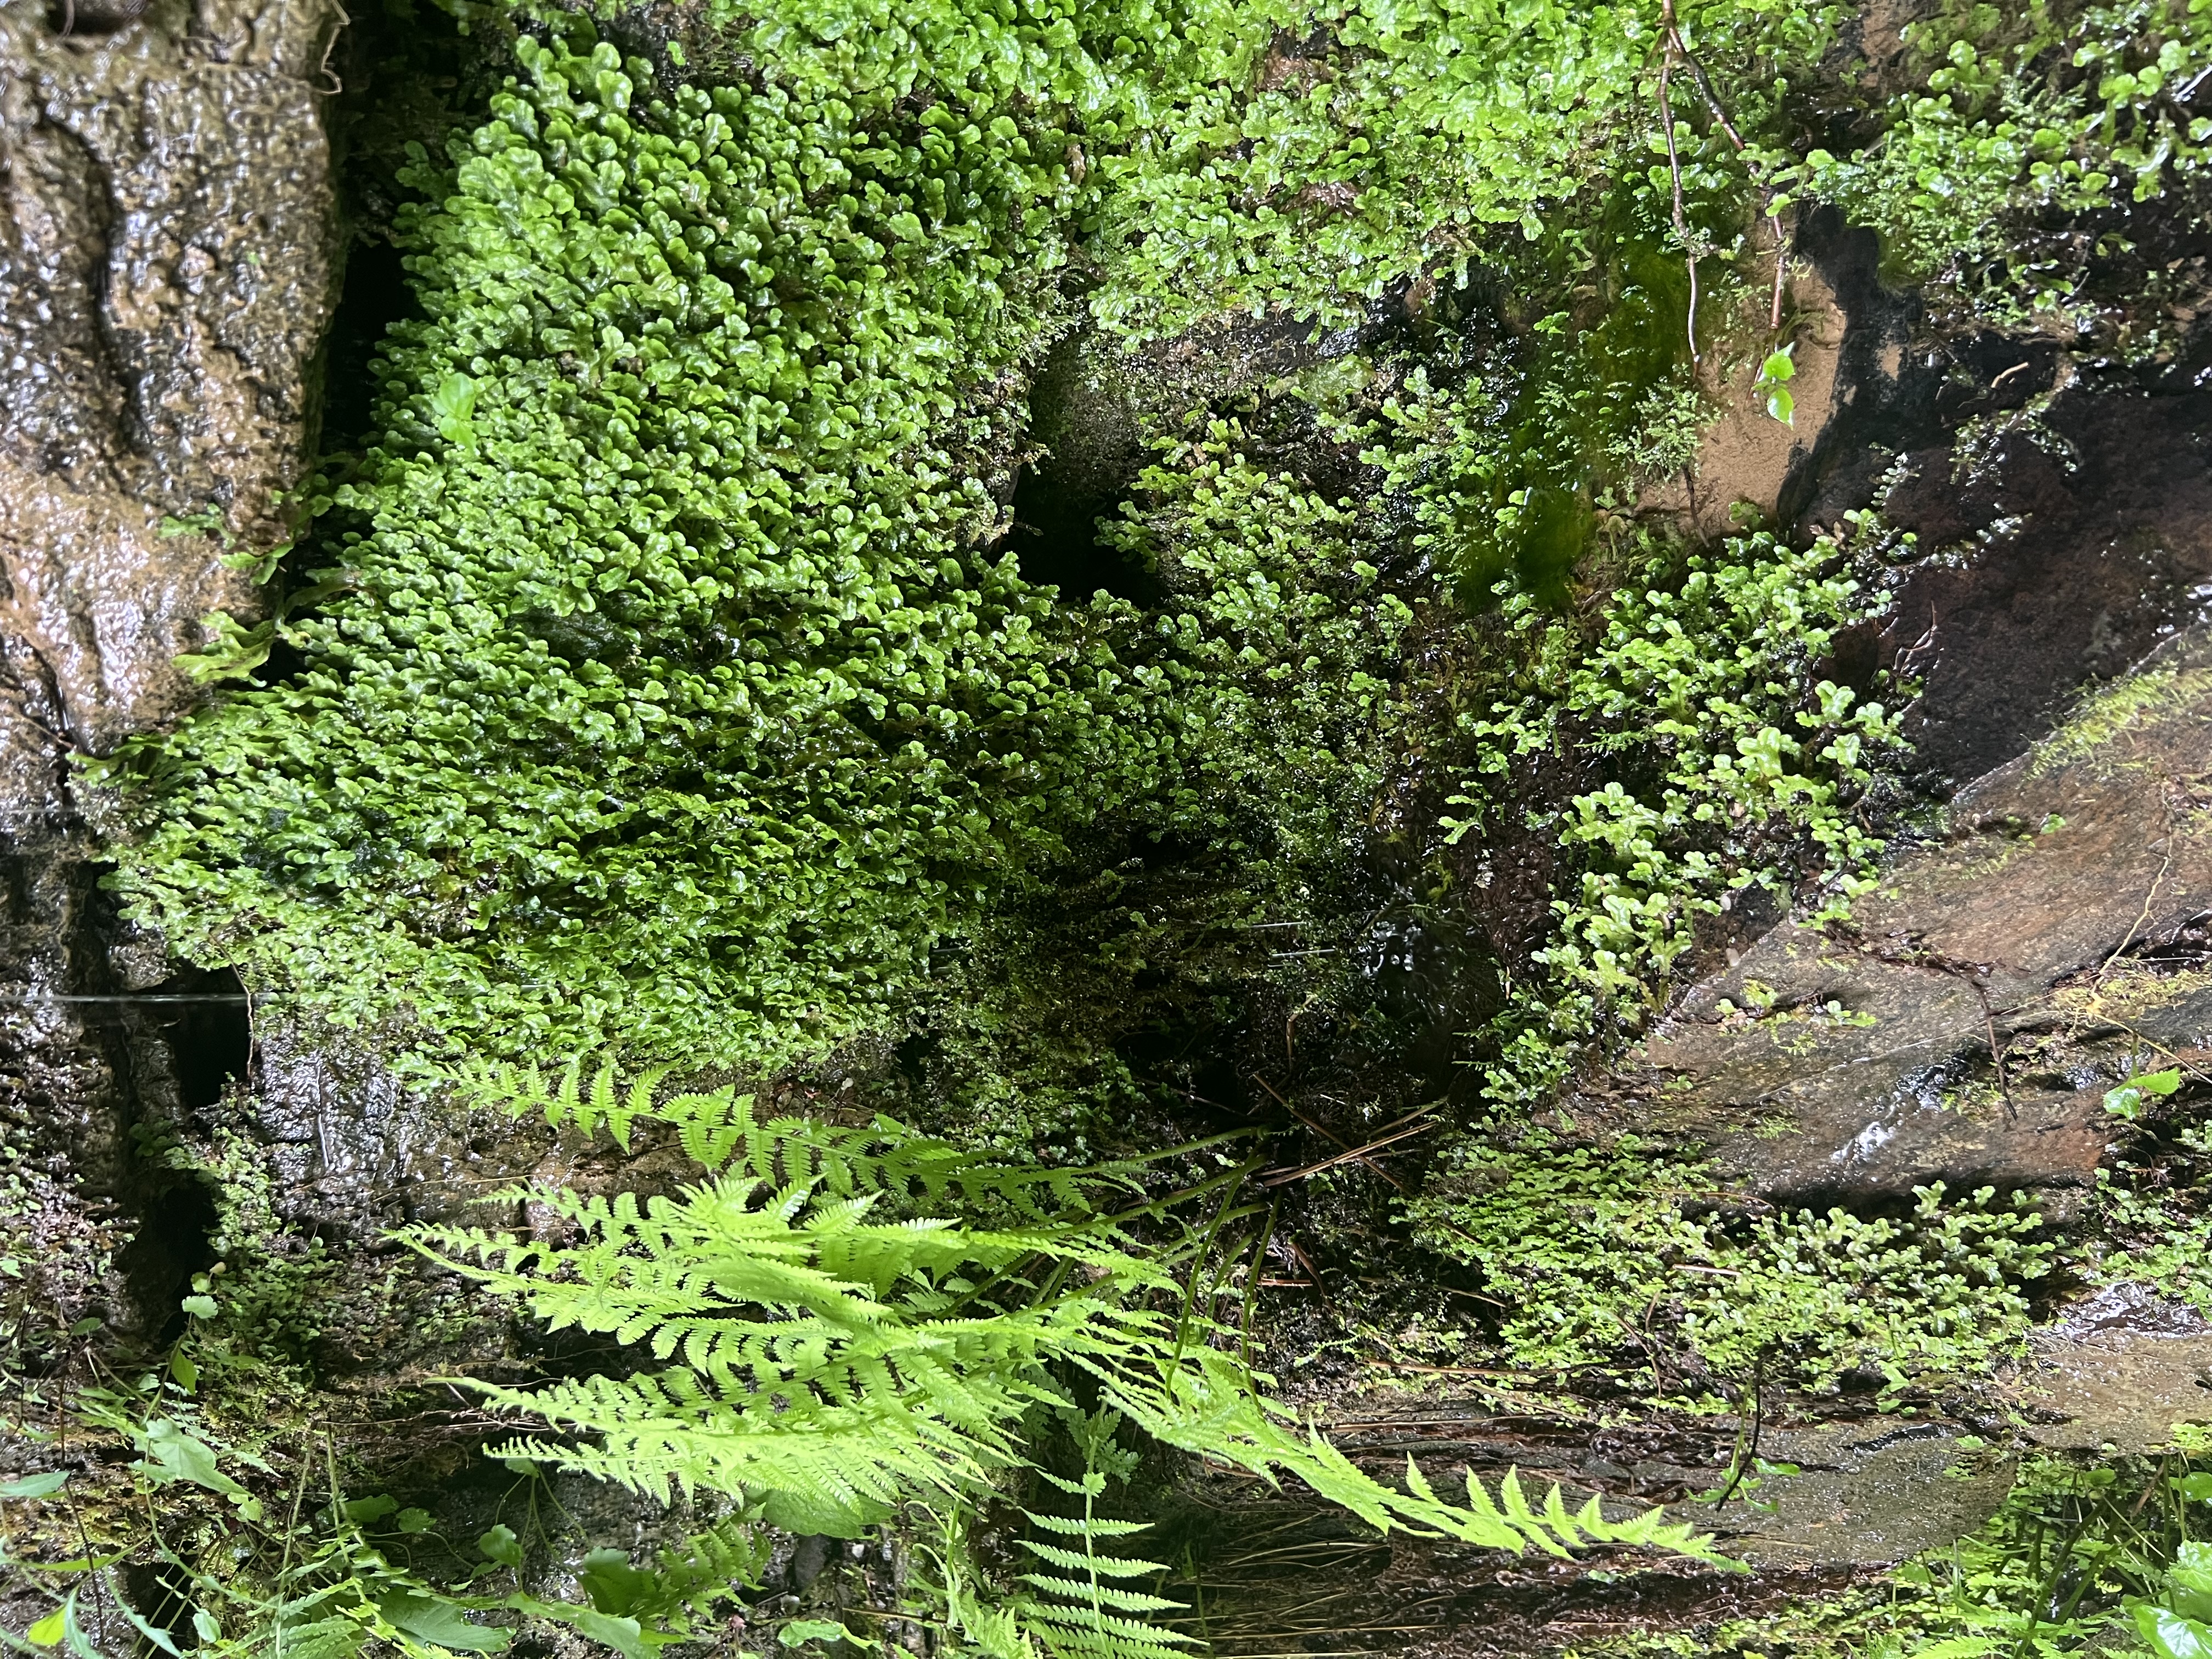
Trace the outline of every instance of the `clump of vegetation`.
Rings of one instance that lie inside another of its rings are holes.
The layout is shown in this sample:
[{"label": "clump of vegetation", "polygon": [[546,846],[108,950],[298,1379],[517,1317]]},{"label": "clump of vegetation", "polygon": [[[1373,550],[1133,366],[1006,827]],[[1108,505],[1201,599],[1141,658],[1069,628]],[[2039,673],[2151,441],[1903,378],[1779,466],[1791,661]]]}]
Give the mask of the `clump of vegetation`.
[{"label": "clump of vegetation", "polygon": [[1954,1198],[1939,1183],[1916,1190],[1916,1208],[1906,1217],[1863,1219],[1842,1210],[1780,1212],[1722,1189],[1699,1165],[1650,1154],[1631,1141],[1600,1151],[1532,1127],[1513,1145],[1466,1139],[1410,1208],[1433,1249],[1481,1266],[1489,1287],[1511,1308],[1498,1336],[1512,1363],[1541,1375],[1601,1371],[1660,1397],[1695,1397],[1765,1379],[1832,1391],[1848,1375],[1878,1377],[1892,1389],[1940,1373],[1969,1374],[2024,1334],[2031,1320],[2027,1287],[2050,1272],[2057,1251],[2032,1208],[1999,1201],[1991,1188]]},{"label": "clump of vegetation", "polygon": [[1463,720],[1481,746],[1480,769],[1453,803],[1470,811],[1450,825],[1455,837],[1481,829],[1491,784],[1532,753],[1571,748],[1620,775],[1573,797],[1555,819],[1563,858],[1555,941],[1535,955],[1544,975],[1501,1015],[1502,1058],[1491,1072],[1491,1098],[1531,1104],[1547,1097],[1581,1042],[1601,1030],[1637,1030],[1665,996],[1672,969],[1693,944],[1697,922],[1760,887],[1788,901],[1824,887],[1833,897],[1815,913],[1836,915],[1868,882],[1883,842],[1868,830],[1860,805],[1880,767],[1902,750],[1895,715],[1883,703],[1813,675],[1842,632],[1886,609],[1886,558],[1900,551],[1870,519],[1855,519],[1848,538],[1822,537],[1796,550],[1764,534],[1728,543],[1721,557],[1663,551],[1623,574],[1595,637],[1586,641],[1522,599],[1506,601],[1524,662],[1518,696]]},{"label": "clump of vegetation", "polygon": [[2183,191],[2193,204],[2212,123],[2187,105],[2212,57],[2212,15],[2194,3],[2014,6],[1951,0],[1904,31],[1917,84],[1894,94],[1876,141],[1842,155],[1815,145],[1799,156],[1775,157],[1776,174],[1883,232],[1885,261],[1899,277],[1925,282],[1945,301],[1994,324],[2041,325],[2065,334],[2094,329],[2098,319],[2097,268],[2130,246],[2124,207]]},{"label": "clump of vegetation", "polygon": [[[2160,1113],[2161,1121],[2100,1169],[2094,1205],[2098,1243],[2085,1252],[2099,1278],[2152,1284],[2204,1316],[2212,1316],[2212,1216],[2204,1203],[2212,1179],[2212,1124],[2181,1121]],[[2184,1080],[2177,1067],[2125,1081],[2105,1097],[2106,1109],[2117,1121],[2136,1122],[2142,1113],[2146,1094],[2156,1097],[2173,1094]]]},{"label": "clump of vegetation", "polygon": [[320,505],[336,515],[316,611],[283,624],[302,668],[281,684],[240,690],[154,755],[175,812],[138,844],[129,879],[137,907],[186,951],[228,957],[362,1019],[406,1011],[432,1037],[516,1051],[603,1040],[618,1012],[642,1048],[774,1056],[850,1030],[883,986],[911,975],[947,918],[1080,814],[1113,806],[1139,772],[1175,764],[1160,726],[1129,717],[1133,678],[1091,634],[1109,619],[1069,617],[975,545],[992,508],[974,477],[992,422],[962,401],[978,380],[1016,362],[1037,325],[1009,324],[1010,291],[1052,268],[1066,135],[1016,118],[995,86],[908,118],[892,84],[825,100],[797,85],[723,86],[634,107],[638,76],[604,43],[574,55],[521,36],[520,80],[448,163],[422,157],[411,181],[430,198],[402,222],[427,320],[398,326],[382,357],[384,438]]},{"label": "clump of vegetation", "polygon": [[[1403,1488],[1374,1480],[1265,1394],[1219,1309],[1249,1295],[1237,1280],[1255,1209],[1237,1202],[1249,1162],[1174,1194],[1147,1194],[1139,1165],[1046,1170],[917,1137],[884,1119],[857,1130],[800,1119],[757,1120],[750,1096],[662,1093],[651,1076],[621,1092],[605,1072],[586,1089],[574,1071],[552,1090],[531,1073],[492,1074],[487,1091],[582,1136],[672,1135],[702,1179],[677,1194],[598,1199],[532,1188],[567,1244],[459,1226],[415,1229],[411,1243],[546,1323],[613,1339],[611,1365],[533,1388],[475,1384],[491,1404],[548,1426],[491,1449],[526,1481],[541,1465],[611,1480],[667,1503],[680,1492],[708,1524],[650,1560],[599,1548],[575,1574],[582,1600],[550,1595],[525,1559],[543,1540],[501,1521],[466,1546],[444,1536],[439,1515],[382,1493],[348,1498],[329,1429],[314,1423],[300,1368],[253,1339],[271,1322],[270,1274],[249,1268],[234,1285],[203,1274],[182,1304],[186,1330],[160,1365],[73,1394],[53,1430],[15,1424],[53,1448],[54,1466],[0,1486],[0,1500],[99,1506],[100,1547],[64,1559],[10,1539],[12,1562],[51,1602],[20,1642],[82,1652],[112,1624],[173,1655],[187,1623],[197,1650],[221,1656],[283,1651],[340,1659],[380,1644],[419,1659],[503,1650],[514,1636],[501,1613],[567,1627],[631,1659],[711,1629],[724,1607],[763,1590],[773,1529],[857,1538],[886,1527],[929,1540],[936,1566],[883,1621],[930,1617],[952,1650],[1167,1657],[1181,1638],[1136,1619],[1179,1604],[1117,1582],[1161,1571],[1121,1547],[1145,1526],[1095,1512],[1109,1474],[1126,1479],[1137,1458],[1114,1443],[1123,1423],[1159,1443],[1299,1481],[1377,1528],[1515,1551],[1638,1545],[1712,1560],[1711,1540],[1652,1511],[1623,1521],[1550,1497],[1538,1510],[1510,1477],[1497,1495],[1470,1477],[1464,1504],[1441,1499],[1409,1462]],[[983,1509],[1025,1483],[1082,1500],[1079,1517],[1041,1504],[1024,1546],[1035,1566],[1012,1573],[981,1567],[969,1537]],[[160,1626],[117,1569],[150,1565],[179,1613]],[[1082,1458],[1079,1480],[1042,1469],[1042,1442],[1066,1431]],[[842,1631],[790,1624],[787,1645]]]},{"label": "clump of vegetation", "polygon": [[[226,627],[199,666],[234,687],[179,732],[139,744],[117,763],[135,805],[118,878],[135,912],[195,958],[225,961],[431,1052],[596,1046],[774,1066],[880,1022],[929,981],[933,946],[974,935],[1104,823],[1235,854],[1222,796],[1282,757],[1281,694],[1298,682],[1308,726],[1326,680],[1389,681],[1406,592],[1359,593],[1356,569],[1287,546],[1285,621],[1333,611],[1352,649],[1313,652],[1205,574],[1246,555],[1223,515],[1170,511],[1159,552],[1212,589],[1159,617],[1036,588],[996,546],[1004,519],[981,481],[1015,434],[1021,379],[1071,314],[1055,272],[1083,263],[1091,318],[1136,341],[1240,307],[1334,323],[1405,287],[1498,295],[1515,337],[1381,409],[1375,481],[1411,538],[1478,604],[1495,583],[1555,605],[1607,497],[1659,463],[1696,396],[1687,261],[1702,261],[1706,307],[1728,308],[1778,205],[1796,82],[1765,66],[1817,64],[1843,11],[1717,0],[1668,11],[1401,19],[1354,4],[1297,20],[1241,9],[1103,15],[945,3],[898,17],[709,11],[664,67],[623,58],[575,16],[467,6],[471,26],[511,40],[520,72],[480,125],[409,175],[424,198],[398,225],[423,313],[386,343],[372,446],[329,473],[275,622]],[[2193,138],[2157,146],[2156,94],[2199,54],[2195,18],[2151,11],[2034,21],[2014,58],[2038,65],[2085,29],[2106,70],[2109,121],[2051,130],[2084,181],[2124,110],[2140,108],[2138,191],[2191,164]],[[1601,979],[1618,932],[1680,931],[1624,890],[1560,941]],[[1945,108],[1985,94],[1987,8],[1947,22]],[[1348,829],[1363,799],[1358,767],[1267,806]],[[1922,166],[1889,196],[1836,190],[1899,228],[1948,174]],[[1893,103],[1863,165],[1888,171],[1936,115]],[[1861,714],[1839,707],[1800,769],[1780,753],[1751,763],[1822,787],[1820,756]],[[1675,75],[1674,131],[1654,134],[1647,112],[1655,66]],[[1287,824],[1257,856],[1294,873],[1312,833]],[[1596,805],[1588,836],[1629,845],[1633,830]]]}]

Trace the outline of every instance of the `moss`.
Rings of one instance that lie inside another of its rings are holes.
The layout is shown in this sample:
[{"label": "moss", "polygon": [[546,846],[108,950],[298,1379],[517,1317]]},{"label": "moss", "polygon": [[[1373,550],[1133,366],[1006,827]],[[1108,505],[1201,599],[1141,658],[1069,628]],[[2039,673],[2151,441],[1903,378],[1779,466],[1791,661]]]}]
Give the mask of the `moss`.
[{"label": "moss", "polygon": [[[1903,1659],[1912,1654],[2067,1653],[2131,1650],[2129,1610],[2138,1601],[2166,1601],[2171,1590],[2166,1575],[2189,1542],[2206,1534],[2203,1498],[2185,1496],[2180,1483],[2192,1479],[2191,1457],[2089,1461],[2038,1453],[2023,1458],[1999,1511],[1966,1539],[1910,1560],[1872,1582],[1764,1613],[1719,1620],[1681,1631],[1630,1634],[1571,1644],[1562,1659]],[[1995,1452],[1976,1443],[1966,1449],[1965,1463],[1986,1467]]]},{"label": "moss", "polygon": [[2111,752],[2116,742],[2131,730],[2202,701],[2212,689],[2212,671],[2159,667],[2130,676],[2094,694],[2034,751],[2031,771],[2038,776],[2092,761],[2108,770],[2127,770],[2128,761]]},{"label": "moss", "polygon": [[1939,1184],[1916,1190],[1917,1208],[1905,1218],[1863,1220],[1844,1211],[1776,1212],[1718,1189],[1702,1166],[1651,1155],[1626,1141],[1607,1149],[1572,1144],[1544,1129],[1523,1128],[1506,1141],[1494,1127],[1486,1141],[1457,1144],[1408,1211],[1430,1248],[1481,1267],[1490,1292],[1510,1310],[1498,1338],[1508,1363],[1547,1375],[1601,1369],[1624,1385],[1659,1396],[1759,1375],[1832,1390],[1846,1372],[1878,1371],[1893,1389],[1936,1375],[1972,1371],[2011,1346],[2030,1322],[2027,1286],[2049,1272],[2056,1253],[2030,1208],[2000,1203],[1990,1189],[1954,1199]]}]

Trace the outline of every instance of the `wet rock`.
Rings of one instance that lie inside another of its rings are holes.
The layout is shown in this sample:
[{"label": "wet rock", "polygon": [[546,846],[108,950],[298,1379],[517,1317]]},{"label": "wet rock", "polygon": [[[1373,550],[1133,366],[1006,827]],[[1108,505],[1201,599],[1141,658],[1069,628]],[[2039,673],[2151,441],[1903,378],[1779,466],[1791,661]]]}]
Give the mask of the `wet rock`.
[{"label": "wet rock", "polygon": [[2212,1424],[2212,1328],[2189,1310],[2164,1301],[2147,1286],[2113,1285],[2078,1305],[2062,1323],[2029,1337],[2029,1358],[2005,1382],[2002,1395],[2025,1425],[2023,1433],[2046,1449],[2134,1455],[2170,1447],[2178,1425]]},{"label": "wet rock", "polygon": [[[0,589],[7,685],[0,686],[1,772],[22,769],[14,751],[106,750],[126,734],[180,713],[193,690],[172,659],[203,642],[199,618],[216,608],[249,617],[257,605],[252,582],[218,562],[225,550],[262,550],[283,539],[282,495],[301,481],[311,441],[313,365],[331,307],[330,158],[316,104],[320,66],[338,15],[290,0],[164,1],[98,36],[64,35],[42,7],[0,11]],[[21,831],[49,803],[33,787],[0,801],[0,827]]]},{"label": "wet rock", "polygon": [[[1937,554],[1909,582],[1888,624],[1893,647],[1918,646],[1914,660],[1929,689],[1911,732],[1933,789],[1996,764],[2049,726],[2082,682],[2118,676],[2177,621],[2203,615],[2212,582],[2212,395],[2123,396],[2063,389],[2043,410],[1995,410],[1951,445],[1911,451],[1880,506],[1892,521],[1917,532],[1923,548]],[[2018,351],[1990,354],[1971,370],[1980,379],[2033,361]],[[2002,389],[2034,385],[2026,374]]]},{"label": "wet rock", "polygon": [[2051,728],[2084,684],[2114,678],[2212,600],[2212,398],[2196,376],[2153,364],[2134,375],[2067,351],[2051,337],[1930,330],[1917,296],[1882,284],[1877,239],[1822,209],[1800,227],[1796,251],[1817,267],[1845,319],[1828,421],[1794,462],[1776,503],[1778,518],[1803,530],[1867,507],[1917,538],[1923,554],[1880,629],[1843,653],[1838,669],[1863,681],[1875,667],[1894,668],[1922,686],[1906,721],[1923,791],[1935,799],[2004,763]]},{"label": "wet rock", "polygon": [[2041,745],[1962,791],[1948,813],[1949,838],[1904,856],[1840,930],[1786,921],[1721,973],[1691,990],[1638,1057],[1666,1086],[1638,1094],[1626,1115],[1705,1152],[1747,1194],[1782,1202],[1901,1200],[1925,1183],[2080,1193],[2092,1182],[2111,1128],[2101,1098],[2151,1030],[2193,1043],[2212,1017],[2212,994],[2197,976],[2144,972],[2131,958],[2156,954],[2212,908],[2212,821],[2198,801],[2212,776],[2212,631],[2179,635]]},{"label": "wet rock", "polygon": [[1888,1566],[1969,1534],[1996,1512],[2011,1483],[2011,1469],[2001,1464],[1978,1472],[1964,1473],[1957,1429],[1939,1421],[1828,1425],[1762,1437],[1761,1455],[1771,1462],[1795,1465],[1801,1473],[1765,1478],[1740,1506],[1682,1516],[1720,1530],[1732,1553],[1759,1567]]},{"label": "wet rock", "polygon": [[257,592],[222,556],[270,549],[285,535],[283,495],[300,483],[312,447],[316,357],[331,308],[332,198],[317,96],[324,54],[343,14],[295,0],[155,0],[155,4],[0,7],[0,1302],[17,1363],[53,1364],[71,1326],[98,1319],[112,1336],[159,1340],[189,1273],[204,1265],[212,1198],[165,1150],[246,1066],[244,1006],[234,978],[173,974],[157,945],[120,927],[101,896],[66,763],[179,714],[194,693],[173,659],[204,643],[201,617],[217,608],[251,617]]}]

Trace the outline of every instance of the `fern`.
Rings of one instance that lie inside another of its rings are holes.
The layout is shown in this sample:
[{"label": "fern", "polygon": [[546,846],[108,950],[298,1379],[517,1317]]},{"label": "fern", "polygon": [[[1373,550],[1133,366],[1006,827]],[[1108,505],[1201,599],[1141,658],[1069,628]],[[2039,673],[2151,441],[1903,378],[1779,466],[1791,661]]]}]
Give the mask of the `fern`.
[{"label": "fern", "polygon": [[[1539,1510],[1510,1478],[1496,1502],[1472,1479],[1464,1505],[1441,1499],[1410,1464],[1404,1489],[1377,1481],[1264,1395],[1223,1327],[1194,1311],[1176,1273],[1199,1248],[1189,1237],[1149,1249],[1130,1230],[1163,1206],[1143,1200],[1133,1163],[1081,1171],[1019,1167],[917,1135],[884,1118],[857,1130],[796,1118],[759,1121],[750,1097],[726,1090],[656,1099],[651,1077],[623,1091],[604,1070],[586,1091],[574,1066],[552,1087],[527,1070],[483,1074],[481,1090],[558,1123],[629,1137],[646,1121],[670,1127],[705,1176],[674,1195],[592,1197],[542,1188],[515,1191],[567,1222],[579,1242],[562,1246],[474,1228],[419,1228],[410,1240],[434,1260],[526,1304],[550,1328],[602,1334],[658,1361],[658,1370],[562,1380],[533,1389],[471,1382],[495,1404],[562,1431],[517,1437],[494,1455],[552,1462],[660,1497],[702,1487],[738,1496],[778,1525],[850,1535],[908,1502],[959,1506],[1025,1460],[1023,1420],[1042,1408],[1071,1408],[1060,1377],[1087,1375],[1101,1403],[1160,1442],[1276,1480],[1291,1474],[1370,1524],[1514,1551],[1633,1542],[1713,1559],[1710,1540],[1648,1516],[1608,1522],[1593,1504],[1571,1514],[1555,1492]],[[1134,1607],[1104,1595],[1091,1607],[1097,1638],[1127,1641]],[[1038,1613],[1047,1646],[1070,1639],[1060,1615]]]},{"label": "fern", "polygon": [[1025,1538],[1021,1544],[1047,1571],[1030,1571],[1017,1577],[1032,1592],[1012,1607],[1016,1618],[1036,1646],[1071,1659],[1189,1659],[1182,1649],[1197,1644],[1194,1638],[1148,1621],[1151,1615],[1188,1611],[1185,1604],[1131,1587],[1130,1581],[1166,1573],[1166,1565],[1113,1553],[1118,1542],[1149,1530],[1149,1523],[1102,1518],[1094,1509],[1104,1480],[1096,1470],[1088,1470],[1080,1482],[1044,1475],[1050,1483],[1083,1499],[1085,1511],[1079,1519],[1024,1510],[1033,1526],[1071,1541],[1066,1545]]}]

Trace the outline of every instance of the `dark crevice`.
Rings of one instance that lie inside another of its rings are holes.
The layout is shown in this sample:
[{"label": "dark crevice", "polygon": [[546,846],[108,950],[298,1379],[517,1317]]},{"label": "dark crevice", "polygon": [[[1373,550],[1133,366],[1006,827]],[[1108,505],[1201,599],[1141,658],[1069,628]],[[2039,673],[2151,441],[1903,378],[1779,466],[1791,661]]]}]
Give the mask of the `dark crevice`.
[{"label": "dark crevice", "polygon": [[139,989],[117,975],[110,947],[124,930],[109,896],[97,888],[98,866],[85,863],[69,952],[72,967],[64,984],[80,1001],[73,1007],[84,1049],[103,1056],[114,1155],[108,1191],[134,1223],[131,1237],[116,1255],[118,1331],[149,1343],[173,1340],[185,1327],[180,1304],[193,1276],[214,1264],[213,1238],[220,1221],[216,1193],[206,1181],[168,1156],[181,1135],[248,1073],[251,1047],[247,1006],[238,975],[230,969],[183,968],[156,984]]},{"label": "dark crevice", "polygon": [[1118,504],[1114,497],[1071,490],[1048,459],[1039,466],[1024,469],[1014,497],[1015,526],[1010,542],[1025,580],[1034,584],[1058,586],[1067,602],[1079,602],[1100,589],[1140,605],[1155,604],[1164,591],[1154,574],[1101,540],[1097,521]]},{"label": "dark crevice", "polygon": [[421,310],[403,265],[404,252],[385,236],[376,235],[358,240],[348,252],[340,297],[334,313],[326,354],[321,438],[326,452],[346,452],[358,447],[370,436],[376,386],[372,366],[391,325],[419,315]]},{"label": "dark crevice", "polygon": [[57,34],[70,38],[89,38],[113,34],[143,17],[149,0],[50,0],[48,13],[50,25]]},{"label": "dark crevice", "polygon": [[198,1645],[198,1635],[191,1618],[195,1607],[189,1589],[181,1585],[182,1573],[173,1567],[167,1568],[150,1563],[132,1563],[122,1568],[120,1576],[123,1593],[132,1608],[147,1625],[167,1636],[176,1648],[188,1650]]},{"label": "dark crevice", "polygon": [[1014,524],[1008,542],[1026,581],[1059,586],[1065,602],[1079,605],[1100,589],[1140,605],[1156,605],[1166,592],[1156,572],[1101,536],[1100,521],[1115,516],[1144,463],[1133,414],[1116,385],[1097,375],[1084,356],[1079,335],[1060,346],[1040,369],[1030,398],[1030,435],[1042,453],[1019,471],[1012,501]]},{"label": "dark crevice", "polygon": [[220,1220],[213,1194],[201,1182],[162,1170],[148,1172],[168,1176],[169,1182],[137,1199],[137,1229],[131,1242],[118,1254],[117,1261],[136,1315],[134,1326],[155,1343],[168,1343],[182,1334],[186,1318],[180,1305],[193,1275],[206,1271],[216,1261],[212,1240]]},{"label": "dark crevice", "polygon": [[173,1066],[179,1110],[188,1117],[217,1103],[229,1082],[246,1078],[251,1050],[251,1024],[241,982],[234,969],[188,969],[148,991],[147,997],[190,999],[172,1003],[150,1002],[147,1005],[157,1018]]}]

